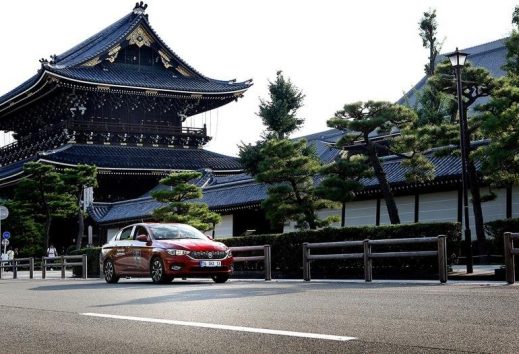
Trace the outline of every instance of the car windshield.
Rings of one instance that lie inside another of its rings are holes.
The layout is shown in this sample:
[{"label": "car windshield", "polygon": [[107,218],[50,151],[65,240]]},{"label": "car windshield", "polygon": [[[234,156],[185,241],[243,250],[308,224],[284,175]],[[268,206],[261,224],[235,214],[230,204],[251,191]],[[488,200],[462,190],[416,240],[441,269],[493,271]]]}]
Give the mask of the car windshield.
[{"label": "car windshield", "polygon": [[176,224],[172,225],[151,225],[150,228],[152,232],[155,239],[160,240],[186,239],[198,239],[207,240],[208,238],[202,233],[198,230],[191,226],[182,224]]}]

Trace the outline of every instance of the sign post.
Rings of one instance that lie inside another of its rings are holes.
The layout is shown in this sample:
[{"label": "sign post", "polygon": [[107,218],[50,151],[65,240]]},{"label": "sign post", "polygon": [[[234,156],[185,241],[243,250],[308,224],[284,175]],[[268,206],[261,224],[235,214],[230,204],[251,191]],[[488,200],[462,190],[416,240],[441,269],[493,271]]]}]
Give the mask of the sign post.
[{"label": "sign post", "polygon": [[[0,234],[1,232],[1,220],[3,220],[7,218],[9,214],[9,209],[4,206],[0,206]],[[8,243],[9,243],[8,241],[4,244],[5,243],[1,243],[4,245],[4,252],[2,253],[6,253],[6,248]],[[10,236],[10,233],[7,232],[7,237],[3,237],[3,239],[8,240]]]}]

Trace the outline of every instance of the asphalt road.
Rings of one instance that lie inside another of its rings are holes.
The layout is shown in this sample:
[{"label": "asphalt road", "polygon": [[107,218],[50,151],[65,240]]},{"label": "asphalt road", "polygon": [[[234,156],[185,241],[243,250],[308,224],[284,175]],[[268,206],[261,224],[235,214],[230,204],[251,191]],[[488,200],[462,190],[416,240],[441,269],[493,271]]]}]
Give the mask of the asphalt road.
[{"label": "asphalt road", "polygon": [[155,285],[147,280],[122,280],[119,284],[111,285],[99,280],[51,279],[1,279],[0,284],[0,310],[2,327],[0,353],[56,352],[79,353],[86,352],[109,353],[341,353],[349,352],[382,353],[432,353],[452,351],[457,352],[519,353],[519,286],[468,284],[427,284],[314,282],[288,281],[281,282],[231,281],[225,284],[214,284],[209,281],[176,281],[167,285]]}]

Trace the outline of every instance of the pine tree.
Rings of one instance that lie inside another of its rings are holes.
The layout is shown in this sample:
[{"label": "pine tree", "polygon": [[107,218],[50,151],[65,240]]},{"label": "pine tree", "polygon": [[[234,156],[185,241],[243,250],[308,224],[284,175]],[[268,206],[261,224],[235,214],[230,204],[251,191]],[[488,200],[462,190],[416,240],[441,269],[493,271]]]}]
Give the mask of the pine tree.
[{"label": "pine tree", "polygon": [[240,151],[240,161],[248,173],[255,177],[257,181],[270,185],[267,198],[262,205],[266,215],[272,224],[278,224],[287,220],[295,220],[297,228],[308,228],[313,229],[329,224],[335,218],[320,220],[316,214],[317,210],[332,206],[330,202],[322,199],[315,194],[314,176],[320,169],[320,162],[313,149],[302,139],[294,141],[288,139],[291,133],[300,128],[305,121],[297,115],[298,108],[302,107],[304,96],[302,92],[278,71],[276,81],[269,83],[269,100],[260,100],[259,115],[266,127],[263,138],[254,145],[250,144],[243,144],[239,147]]},{"label": "pine tree", "polygon": [[202,197],[202,189],[191,182],[192,181],[198,179],[203,175],[199,172],[191,171],[187,172],[173,172],[159,181],[161,183],[172,188],[170,189],[157,191],[152,193],[152,197],[168,205],[154,209],[153,215],[154,219],[163,222],[184,223],[192,226],[202,231],[207,231],[213,229],[221,220],[220,214],[209,211],[207,204],[193,201]]},{"label": "pine tree", "polygon": [[325,226],[337,219],[332,217],[324,220],[318,218],[316,211],[322,209],[335,206],[330,201],[322,199],[315,193],[314,178],[321,169],[321,164],[312,147],[308,146],[305,140],[292,141],[285,139],[272,139],[266,142],[262,150],[263,158],[259,166],[259,172],[256,177],[257,181],[271,185],[268,190],[268,196],[262,205],[266,212],[267,218],[275,224],[290,220],[295,220],[297,229],[314,229]]},{"label": "pine tree", "polygon": [[329,200],[342,203],[341,222],[341,226],[345,227],[345,209],[346,203],[354,199],[358,191],[362,190],[363,186],[360,180],[364,178],[372,177],[373,173],[365,156],[345,154],[347,156],[340,157],[335,161],[323,167],[321,170],[322,181],[316,191],[319,196]]},{"label": "pine tree", "polygon": [[434,9],[424,13],[419,23],[419,34],[422,39],[423,47],[429,49],[429,63],[425,65],[425,72],[427,76],[432,76],[435,72],[435,66],[436,58],[440,51],[443,43],[438,42],[437,36],[437,32],[438,26],[436,19],[436,10]]},{"label": "pine tree", "polygon": [[377,143],[371,139],[370,134],[374,131],[388,131],[392,128],[395,127],[401,130],[410,125],[414,124],[417,118],[416,113],[407,107],[386,102],[374,101],[369,101],[364,103],[360,102],[345,105],[342,110],[336,112],[334,117],[327,121],[328,126],[334,128],[344,131],[345,135],[337,142],[337,147],[346,149],[354,143],[358,141],[362,142],[363,149],[362,152],[367,158],[382,191],[386,204],[391,224],[400,224],[400,219],[398,213],[398,209],[389,183],[379,158],[379,152],[381,149],[387,151],[388,147],[386,145]]},{"label": "pine tree", "polygon": [[304,123],[304,119],[297,116],[297,110],[303,106],[304,94],[289,80],[285,79],[281,71],[278,71],[275,82],[269,82],[269,88],[270,99],[266,100],[260,99],[259,113],[258,114],[262,119],[263,123],[267,128],[265,134],[266,137],[273,137],[279,139],[288,138],[289,135],[300,128]]},{"label": "pine tree", "polygon": [[495,185],[502,186],[509,186],[519,183],[519,133],[516,129],[519,125],[519,6],[516,6],[512,16],[512,22],[515,26],[510,36],[505,43],[507,50],[507,60],[502,69],[506,70],[506,75],[498,80],[489,102],[477,108],[480,113],[478,121],[481,125],[482,134],[491,140],[489,144],[478,149],[476,155],[482,162],[482,169],[490,182]]},{"label": "pine tree", "polygon": [[44,225],[37,220],[42,219],[33,213],[33,210],[27,208],[27,203],[15,200],[6,200],[1,203],[9,209],[9,217],[5,220],[2,221],[2,230],[9,230],[12,236],[10,240],[10,245],[14,248],[19,248],[19,253],[18,257],[31,257],[44,255]]},{"label": "pine tree", "polygon": [[36,216],[41,216],[44,220],[44,249],[46,250],[49,246],[51,224],[54,217],[67,217],[75,212],[75,203],[73,198],[68,194],[63,192],[64,186],[59,174],[53,166],[44,164],[39,162],[29,162],[24,165],[24,174],[26,175],[18,185],[15,191],[15,200],[21,203],[24,209]]},{"label": "pine tree", "polygon": [[84,187],[92,187],[94,188],[98,186],[97,179],[97,168],[94,166],[80,164],[73,168],[66,168],[61,175],[64,185],[65,192],[70,194],[74,201],[74,207],[78,222],[78,231],[76,239],[76,249],[80,249],[84,231],[84,220],[86,216],[80,203],[83,196]]},{"label": "pine tree", "polygon": [[[471,153],[472,149],[471,141],[473,141],[483,137],[480,131],[481,122],[477,119],[470,119],[469,114],[469,110],[474,103],[480,98],[490,96],[496,86],[496,81],[486,69],[474,66],[468,61],[463,68],[461,78],[463,82],[463,104],[464,110],[463,114],[467,117],[468,127],[468,133],[466,137],[465,146],[469,146],[469,160],[467,164],[468,177],[472,200],[477,239],[480,253],[484,252],[486,239],[484,228],[484,222],[481,204],[480,185],[479,178],[474,157]],[[456,81],[452,75],[452,68],[449,62],[447,61],[437,66],[437,73],[429,79],[429,83],[438,90],[445,92],[452,100],[456,100]],[[450,135],[453,139],[451,143],[458,147],[460,142],[459,129],[459,121],[445,125],[444,130],[458,131],[458,136]],[[442,137],[432,135],[430,139],[438,143]],[[453,153],[458,153],[458,149],[454,149]]]}]

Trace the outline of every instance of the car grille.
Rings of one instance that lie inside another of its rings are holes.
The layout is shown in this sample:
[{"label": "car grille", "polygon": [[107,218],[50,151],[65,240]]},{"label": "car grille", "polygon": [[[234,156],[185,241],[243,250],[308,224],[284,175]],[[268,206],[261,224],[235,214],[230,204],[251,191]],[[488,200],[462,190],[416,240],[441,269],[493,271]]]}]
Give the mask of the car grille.
[{"label": "car grille", "polygon": [[227,256],[225,251],[193,251],[191,252],[190,252],[189,256],[195,259],[223,259]]}]

